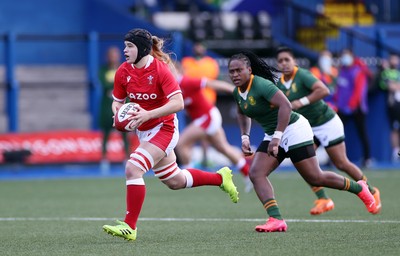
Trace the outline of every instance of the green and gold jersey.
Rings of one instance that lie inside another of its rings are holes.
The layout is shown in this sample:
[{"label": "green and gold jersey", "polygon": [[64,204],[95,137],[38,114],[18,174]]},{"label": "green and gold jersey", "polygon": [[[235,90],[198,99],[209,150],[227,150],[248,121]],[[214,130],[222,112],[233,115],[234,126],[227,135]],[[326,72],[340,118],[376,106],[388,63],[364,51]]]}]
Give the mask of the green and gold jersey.
[{"label": "green and gold jersey", "polygon": [[[291,102],[299,99],[308,95],[312,92],[312,86],[318,79],[307,70],[300,68],[295,67],[294,73],[290,81],[285,82],[282,75],[277,84],[278,88],[286,95]],[[321,99],[315,102],[295,110],[297,112],[304,116],[309,122],[312,127],[318,126],[323,124],[332,119],[335,115],[334,110],[327,105],[325,101]]]},{"label": "green and gold jersey", "polygon": [[[246,92],[240,93],[237,87],[234,90],[233,95],[236,102],[240,108],[243,114],[257,121],[262,127],[265,133],[269,135],[273,134],[277,126],[278,112],[278,108],[270,103],[271,99],[279,89],[272,82],[261,77],[252,75],[249,85]],[[289,124],[293,123],[299,119],[299,115],[292,111],[290,118]]]}]

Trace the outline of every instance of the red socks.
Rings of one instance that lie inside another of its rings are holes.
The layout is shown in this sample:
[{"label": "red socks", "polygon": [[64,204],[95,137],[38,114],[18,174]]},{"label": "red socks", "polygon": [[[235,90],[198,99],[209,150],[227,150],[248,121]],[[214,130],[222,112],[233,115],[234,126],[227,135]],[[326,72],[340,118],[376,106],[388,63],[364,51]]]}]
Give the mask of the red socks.
[{"label": "red socks", "polygon": [[[140,214],[142,208],[146,193],[146,187],[143,181],[128,181],[126,196],[126,206],[127,210],[126,215],[124,220],[132,229],[136,229],[136,224]],[[189,187],[194,187],[207,185],[216,186],[220,186],[222,183],[222,176],[217,173],[213,173],[199,170],[197,169],[190,168],[186,170],[188,172],[187,176],[192,176],[187,178],[191,184]],[[134,184],[129,184],[129,182],[134,182]]]},{"label": "red socks", "polygon": [[249,172],[250,166],[247,162],[240,170],[240,173],[245,177],[249,176]]},{"label": "red socks", "polygon": [[143,203],[145,198],[146,190],[146,186],[144,185],[127,185],[126,203],[127,209],[126,215],[124,220],[132,229],[136,229],[136,224],[140,213],[142,208]]},{"label": "red socks", "polygon": [[212,173],[196,169],[190,168],[186,170],[191,174],[193,181],[193,183],[191,187],[194,187],[208,185],[220,186],[222,183],[222,176],[216,173]]}]

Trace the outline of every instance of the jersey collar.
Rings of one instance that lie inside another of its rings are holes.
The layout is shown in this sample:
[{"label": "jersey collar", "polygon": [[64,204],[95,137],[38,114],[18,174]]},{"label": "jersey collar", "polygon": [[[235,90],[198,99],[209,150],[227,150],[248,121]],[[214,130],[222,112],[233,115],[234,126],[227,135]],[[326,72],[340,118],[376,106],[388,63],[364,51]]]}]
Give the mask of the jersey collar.
[{"label": "jersey collar", "polygon": [[[154,57],[151,55],[149,55],[149,57],[145,66],[144,65],[144,69],[148,68],[153,61],[154,61]],[[135,67],[132,63],[131,65],[134,70],[135,68]]]},{"label": "jersey collar", "polygon": [[[298,68],[296,65],[293,70],[293,72],[291,78],[287,81],[292,81],[294,78],[298,70]],[[286,81],[284,79],[284,75],[282,75],[280,79],[282,84],[285,84]]]},{"label": "jersey collar", "polygon": [[238,88],[240,93],[245,93],[250,91],[254,77],[253,73],[250,77],[250,81],[249,82],[245,92],[241,92],[240,87]]}]

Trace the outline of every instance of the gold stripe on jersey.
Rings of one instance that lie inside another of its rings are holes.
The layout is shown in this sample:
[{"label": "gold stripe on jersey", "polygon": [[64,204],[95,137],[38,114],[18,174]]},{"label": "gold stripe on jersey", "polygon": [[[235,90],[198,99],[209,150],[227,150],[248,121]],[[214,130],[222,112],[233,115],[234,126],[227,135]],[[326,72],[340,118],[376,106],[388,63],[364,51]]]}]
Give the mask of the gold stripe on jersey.
[{"label": "gold stripe on jersey", "polygon": [[249,92],[251,88],[253,81],[254,77],[253,73],[250,77],[250,80],[247,87],[245,92],[242,92],[240,87],[238,88],[240,93],[242,93]]}]

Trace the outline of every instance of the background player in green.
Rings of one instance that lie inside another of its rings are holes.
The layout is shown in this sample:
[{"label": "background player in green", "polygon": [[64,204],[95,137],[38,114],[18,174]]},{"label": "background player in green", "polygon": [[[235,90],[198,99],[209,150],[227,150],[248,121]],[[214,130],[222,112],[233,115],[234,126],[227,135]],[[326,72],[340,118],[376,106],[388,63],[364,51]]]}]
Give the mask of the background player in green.
[{"label": "background player in green", "polygon": [[310,125],[306,119],[301,115],[292,111],[290,102],[273,82],[275,77],[271,68],[261,59],[248,51],[231,56],[228,65],[229,75],[235,87],[233,95],[238,107],[238,120],[242,136],[242,149],[245,155],[252,155],[250,144],[250,137],[251,119],[256,120],[262,127],[265,133],[264,139],[260,144],[254,156],[250,169],[250,178],[254,186],[254,190],[269,216],[265,224],[256,226],[255,230],[259,232],[277,232],[286,231],[287,226],[280,213],[274,194],[273,188],[268,177],[280,164],[286,157],[290,157],[294,165],[303,178],[310,184],[317,186],[323,186],[341,190],[346,190],[355,194],[363,201],[369,212],[373,212],[375,208],[375,201],[365,181],[361,180],[356,182],[332,172],[324,172],[320,169],[313,144],[313,133]]},{"label": "background player in green", "polygon": [[[102,158],[100,167],[103,174],[109,170],[109,162],[106,157],[107,151],[107,143],[110,134],[113,129],[113,117],[114,115],[110,107],[113,101],[112,94],[114,83],[114,79],[115,73],[121,63],[121,59],[122,55],[120,50],[117,46],[112,46],[107,50],[106,57],[106,63],[100,67],[99,73],[99,77],[102,87],[101,104],[99,117],[100,123],[99,125],[102,131]],[[124,144],[124,150],[127,160],[129,157],[129,145],[127,135],[129,133],[120,133],[122,136]]]},{"label": "background player in green", "polygon": [[388,112],[391,131],[390,139],[393,152],[392,153],[392,161],[396,162],[400,161],[399,160],[398,154],[400,154],[400,93],[400,72],[399,68],[400,60],[399,56],[395,54],[390,54],[388,61],[384,60],[382,63],[384,69],[380,75],[379,88],[387,93],[387,110]]},{"label": "background player in green", "polygon": [[[328,106],[323,99],[329,94],[329,89],[325,84],[310,73],[309,71],[296,66],[295,58],[291,49],[286,47],[282,47],[277,50],[277,58],[278,66],[282,74],[277,84],[278,88],[287,96],[292,105],[292,109],[305,117],[311,125],[314,135],[316,146],[323,145],[332,163],[340,170],[346,173],[356,181],[361,180],[367,181],[366,177],[360,169],[347,158],[346,151],[344,129],[342,121],[332,108]],[[318,198],[310,212],[313,215],[320,214],[333,209],[334,205],[333,201],[329,198],[321,187],[312,187]],[[373,214],[379,213],[381,209],[380,193],[378,189],[369,185],[369,189],[376,201],[376,208]]]}]

